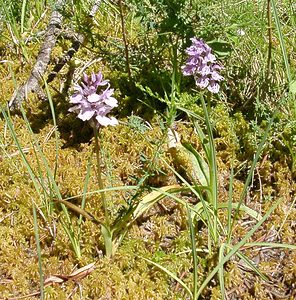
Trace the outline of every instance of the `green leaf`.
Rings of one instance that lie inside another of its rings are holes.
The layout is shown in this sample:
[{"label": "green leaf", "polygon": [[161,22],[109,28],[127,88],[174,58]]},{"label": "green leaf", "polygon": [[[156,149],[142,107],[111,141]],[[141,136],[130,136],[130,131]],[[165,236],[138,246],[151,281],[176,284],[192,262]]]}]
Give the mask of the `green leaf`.
[{"label": "green leaf", "polygon": [[[239,208],[239,210],[244,212],[258,221],[263,217],[259,213],[243,204],[236,203],[232,203],[232,209],[236,209]],[[219,210],[221,208],[228,208],[228,203],[219,203],[218,206]]]},{"label": "green leaf", "polygon": [[294,96],[296,93],[296,80],[292,80],[289,85],[289,90]]},{"label": "green leaf", "polygon": [[214,267],[212,271],[208,275],[204,281],[201,285],[198,292],[198,296],[200,296],[203,290],[208,284],[220,269],[226,262],[230,260],[231,257],[239,251],[241,247],[245,245],[247,241],[254,233],[267,219],[274,211],[277,207],[284,199],[285,198],[279,198],[269,209],[262,218],[244,237],[240,242],[233,246],[229,253],[225,256],[219,262],[216,267]]},{"label": "green leaf", "polygon": [[232,51],[233,50],[231,44],[226,41],[222,41],[214,40],[213,41],[209,41],[207,42],[209,46],[213,49],[215,53],[221,57],[226,57],[224,56],[230,55],[230,54]]},{"label": "green leaf", "polygon": [[191,214],[188,205],[186,205],[187,210],[188,222],[190,234],[191,247],[192,251],[193,263],[193,299],[197,299],[198,281],[197,279],[198,275],[198,259],[196,249],[195,232],[193,223],[191,218]]},{"label": "green leaf", "polygon": [[113,254],[113,247],[112,238],[112,234],[108,227],[103,224],[101,224],[101,232],[104,240],[104,244],[107,258],[108,257],[111,257]]},{"label": "green leaf", "polygon": [[193,148],[191,144],[187,143],[181,143],[183,144],[177,147],[182,147],[183,151],[187,153],[188,157],[190,160],[192,167],[192,175],[194,180],[199,182],[202,186],[209,186],[210,177],[210,173],[208,164],[207,163],[199,153]]},{"label": "green leaf", "polygon": [[178,276],[167,269],[159,264],[154,262],[151,260],[147,259],[143,257],[139,257],[141,258],[157,267],[163,271],[167,274],[172,278],[175,280],[187,291],[191,298],[193,298],[192,292],[191,292],[189,288],[182,280],[178,278]]},{"label": "green leaf", "polygon": [[277,248],[281,248],[293,250],[296,250],[296,245],[293,245],[284,243],[280,243],[264,242],[250,242],[245,244],[244,247],[260,247]]},{"label": "green leaf", "polygon": [[[222,299],[223,300],[225,299],[225,289],[224,272],[224,267],[221,263],[221,266],[218,271],[218,275],[220,286],[221,295]],[[219,250],[219,262],[221,262],[222,261],[224,256],[225,245],[226,244],[222,243]]]},{"label": "green leaf", "polygon": [[170,186],[166,186],[161,188],[157,191],[154,191],[143,197],[141,201],[138,204],[134,212],[134,220],[136,219],[149,209],[156,203],[160,200],[167,196],[167,195],[162,192],[172,193],[176,193],[179,192],[183,189],[181,186],[177,185],[172,185]]},{"label": "green leaf", "polygon": [[[237,251],[236,255],[244,261],[246,265],[247,266],[263,279],[263,280],[268,281],[269,281],[269,278],[261,272],[251,260],[241,252],[239,251]],[[229,246],[231,249],[233,248]]]}]

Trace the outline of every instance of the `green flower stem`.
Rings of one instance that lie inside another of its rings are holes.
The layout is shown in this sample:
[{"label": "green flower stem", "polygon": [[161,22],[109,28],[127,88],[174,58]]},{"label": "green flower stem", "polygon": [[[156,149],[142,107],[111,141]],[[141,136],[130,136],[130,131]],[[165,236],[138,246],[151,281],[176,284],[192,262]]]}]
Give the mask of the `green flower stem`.
[{"label": "green flower stem", "polygon": [[214,214],[213,224],[214,244],[217,245],[218,241],[219,232],[218,231],[218,211],[217,213],[218,205],[218,174],[216,158],[216,154],[214,141],[212,125],[211,125],[209,113],[210,109],[210,95],[207,99],[207,105],[206,102],[201,94],[201,101],[208,135],[209,141],[208,140],[209,145],[207,150],[208,152],[207,154],[209,162],[210,170],[210,186],[211,192],[209,196],[209,201],[211,205],[212,203]]},{"label": "green flower stem", "polygon": [[111,257],[113,253],[112,248],[112,236],[110,228],[110,220],[108,212],[107,202],[106,195],[104,191],[103,192],[104,188],[102,177],[101,160],[100,150],[99,135],[98,129],[94,126],[95,147],[96,156],[97,160],[97,178],[99,186],[99,187],[101,191],[100,195],[101,195],[103,209],[105,218],[105,223],[103,227],[102,225],[102,234],[104,239],[106,254],[107,257]]},{"label": "green flower stem", "polygon": [[[95,149],[97,161],[97,178],[100,190],[104,190],[104,187],[102,179],[101,159],[100,150],[99,136],[98,129],[96,128],[94,128],[95,145]],[[102,201],[105,218],[105,223],[108,228],[110,225],[109,215],[108,212],[107,207],[107,203],[106,196],[104,191],[100,192],[100,193]]]}]

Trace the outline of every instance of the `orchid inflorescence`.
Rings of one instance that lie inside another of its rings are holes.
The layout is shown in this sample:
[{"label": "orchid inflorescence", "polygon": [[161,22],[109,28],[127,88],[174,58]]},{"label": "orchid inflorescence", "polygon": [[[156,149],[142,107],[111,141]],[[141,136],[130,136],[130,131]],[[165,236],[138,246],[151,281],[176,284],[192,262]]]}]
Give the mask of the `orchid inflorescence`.
[{"label": "orchid inflorescence", "polygon": [[182,68],[183,75],[188,76],[194,76],[197,87],[203,89],[207,88],[210,92],[214,93],[218,93],[220,87],[219,82],[224,79],[218,72],[223,68],[220,65],[216,63],[216,58],[214,54],[212,54],[212,50],[202,39],[198,39],[195,37],[191,38],[192,45],[186,49],[186,52],[189,56],[185,64]]},{"label": "orchid inflorescence", "polygon": [[[83,75],[83,80],[80,84],[75,84],[74,87],[75,92],[70,98],[70,103],[75,104],[74,106],[69,109],[70,112],[74,112],[78,113],[78,118],[84,121],[89,121],[91,125],[98,128],[102,126],[107,126],[109,125],[114,126],[118,124],[117,118],[107,116],[113,108],[118,106],[117,100],[113,97],[114,89],[111,89],[108,80],[103,80],[103,76],[101,72],[97,74],[93,73],[89,76],[86,74]],[[99,88],[104,86],[108,86],[103,90],[99,91]]]}]

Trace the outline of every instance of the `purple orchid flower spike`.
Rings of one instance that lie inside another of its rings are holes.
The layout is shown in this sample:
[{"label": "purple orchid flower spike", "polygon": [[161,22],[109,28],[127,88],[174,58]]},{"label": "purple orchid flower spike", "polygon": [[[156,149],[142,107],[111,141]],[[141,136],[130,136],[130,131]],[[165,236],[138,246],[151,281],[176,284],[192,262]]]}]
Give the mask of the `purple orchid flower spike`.
[{"label": "purple orchid flower spike", "polygon": [[192,45],[186,49],[186,53],[188,54],[188,58],[185,65],[181,67],[184,76],[194,76],[197,88],[203,89],[207,88],[211,93],[218,93],[220,88],[219,83],[224,79],[218,72],[223,68],[218,64],[216,62],[216,58],[214,54],[212,54],[212,50],[202,39],[198,39],[195,37],[191,38]]},{"label": "purple orchid flower spike", "polygon": [[[80,85],[76,84],[74,87],[75,92],[70,98],[70,103],[75,105],[68,110],[71,112],[76,112],[81,120],[85,121],[89,121],[92,126],[96,126],[98,128],[102,126],[107,126],[109,125],[114,126],[118,124],[117,118],[107,116],[113,108],[118,106],[117,100],[113,97],[114,89],[110,89],[109,80],[103,80],[103,76],[101,72],[97,74],[93,73],[89,76],[87,74],[83,74],[83,81]],[[98,88],[107,85],[107,88],[103,91],[98,91]]]}]

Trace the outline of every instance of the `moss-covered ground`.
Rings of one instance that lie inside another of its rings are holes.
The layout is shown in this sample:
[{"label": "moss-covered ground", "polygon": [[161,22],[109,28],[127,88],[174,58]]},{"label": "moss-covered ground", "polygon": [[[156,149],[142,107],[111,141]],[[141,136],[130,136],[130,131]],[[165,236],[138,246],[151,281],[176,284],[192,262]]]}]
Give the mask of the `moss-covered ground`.
[{"label": "moss-covered ground", "polygon": [[[40,290],[40,279],[33,213],[33,206],[37,208],[38,229],[43,277],[47,278],[52,275],[66,276],[95,261],[95,267],[84,278],[53,283],[45,287],[45,299],[137,299],[141,300],[172,299],[190,299],[183,287],[165,272],[148,262],[145,258],[160,264],[175,274],[192,289],[193,283],[193,266],[187,213],[185,207],[168,197],[158,202],[133,223],[113,257],[105,257],[100,226],[90,220],[82,218],[80,242],[81,258],[77,258],[63,226],[63,212],[60,204],[50,197],[45,201],[39,195],[4,117],[0,116],[0,299],[19,299],[23,296],[33,294]],[[105,187],[136,186],[145,178],[141,194],[146,195],[154,188],[182,183],[171,168],[185,176],[190,167],[177,160],[169,149],[164,121],[165,105],[151,97],[145,98],[143,91],[131,84],[125,71],[118,10],[107,11],[105,3],[104,10],[98,14],[92,28],[92,38],[88,37],[72,61],[61,71],[49,86],[57,120],[55,128],[48,102],[42,102],[32,93],[23,104],[32,132],[28,130],[26,122],[20,112],[11,115],[14,130],[22,147],[25,159],[38,176],[50,193],[52,187],[46,176],[46,170],[37,152],[41,150],[53,171],[57,162],[55,180],[63,198],[74,197],[70,201],[77,206],[81,205],[89,158],[92,166],[87,191],[99,191],[93,152],[94,140],[91,128],[68,112],[71,90],[64,87],[76,76],[78,80],[84,67],[88,62],[87,72],[102,70],[111,81],[120,105],[116,113],[120,122],[119,126],[102,128],[101,143],[103,181]],[[274,245],[278,243],[296,245],[296,216],[295,145],[293,141],[295,134],[293,107],[288,102],[286,108],[281,109],[270,132],[270,136],[256,165],[244,204],[263,216],[278,199],[282,199],[280,204],[240,250],[250,259],[267,278],[263,279],[240,258],[233,256],[224,266],[225,290],[228,299],[296,299],[296,251]],[[233,202],[238,202],[253,158],[272,110],[280,97],[280,90],[284,85],[283,66],[274,66],[275,77],[269,83],[274,91],[264,91],[265,85],[255,88],[253,83],[261,80],[259,68],[267,63],[259,58],[268,49],[261,43],[256,51],[256,45],[239,46],[238,52],[224,61],[226,82],[222,90],[223,96],[214,99],[211,111],[217,155],[218,171],[219,203],[228,203],[231,164],[234,168],[233,191]],[[13,41],[13,32],[7,24],[1,29],[0,52],[0,100],[3,110],[15,89],[15,85],[25,82],[29,75],[41,42],[33,39],[24,48]],[[145,32],[138,17],[134,19],[127,4],[125,11],[131,58],[131,65],[135,64],[134,72],[137,82],[155,89],[156,94],[160,88],[152,68],[145,70],[144,50],[150,33],[151,47],[161,48],[154,32]],[[197,280],[200,285],[217,263],[217,252],[208,253],[208,228],[199,220],[195,225],[198,263]],[[126,189],[106,192],[109,213],[113,221],[124,213],[128,202],[135,195],[135,191]],[[201,142],[185,114],[179,113],[176,128],[183,141],[189,142],[202,153]],[[232,244],[239,243],[258,221],[241,211],[232,233]],[[104,219],[100,194],[94,193],[87,196],[85,210],[102,223]],[[218,276],[214,276],[203,292],[199,299],[222,299]],[[180,98],[183,105],[200,115],[201,109],[187,90]],[[55,61],[69,46],[61,37],[53,51],[48,73]],[[287,20],[289,12],[283,3],[279,8],[281,19],[286,22],[283,31],[289,36],[293,27]],[[164,78],[171,66],[165,59],[169,60],[169,50],[158,50],[165,58],[161,63]],[[177,196],[191,204],[199,201],[191,193],[183,192]],[[214,26],[215,20],[211,18],[212,29],[208,29],[198,18],[206,32],[200,32],[206,36],[207,30],[219,36],[221,28]],[[36,32],[46,29],[48,14],[33,28]],[[79,215],[69,208],[72,225],[78,229]],[[227,209],[220,209],[218,215],[224,227],[227,223]],[[262,24],[251,24],[249,38],[258,38],[254,33]],[[276,43],[273,47],[274,58],[280,57],[280,48]],[[295,48],[288,36],[287,49],[292,53]],[[291,70],[295,67],[295,54],[290,55]],[[248,46],[259,55],[249,58]],[[270,242],[269,246],[253,246],[257,243]],[[73,17],[76,32],[79,22]],[[40,294],[26,297],[35,300]],[[84,17],[83,12],[76,11],[79,17]],[[240,44],[234,39],[231,46]],[[262,1],[253,1],[258,6]],[[36,151],[35,143],[41,146]],[[221,237],[221,244],[226,241]]]}]

